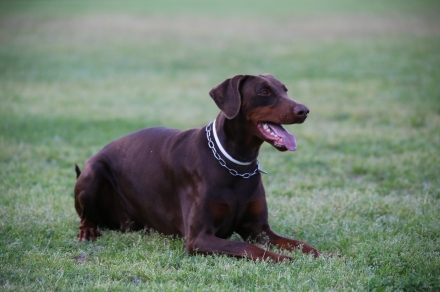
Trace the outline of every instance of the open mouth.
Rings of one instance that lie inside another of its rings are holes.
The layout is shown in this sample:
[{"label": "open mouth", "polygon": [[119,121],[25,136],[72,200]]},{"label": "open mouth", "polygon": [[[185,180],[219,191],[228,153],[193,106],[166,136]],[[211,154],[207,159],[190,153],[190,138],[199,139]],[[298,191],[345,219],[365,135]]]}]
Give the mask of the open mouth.
[{"label": "open mouth", "polygon": [[283,125],[269,122],[260,122],[256,125],[258,129],[263,136],[265,141],[271,144],[280,150],[285,151],[285,150],[294,151],[297,149],[296,140],[294,136],[283,127]]}]

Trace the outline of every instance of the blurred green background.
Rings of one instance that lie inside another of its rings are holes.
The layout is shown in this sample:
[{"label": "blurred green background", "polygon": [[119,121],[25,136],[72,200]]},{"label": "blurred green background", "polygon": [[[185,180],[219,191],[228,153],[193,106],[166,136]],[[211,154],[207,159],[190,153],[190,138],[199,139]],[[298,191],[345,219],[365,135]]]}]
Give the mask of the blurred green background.
[{"label": "blurred green background", "polygon": [[[364,290],[439,289],[440,187],[440,1],[357,1],[351,0],[271,1],[0,1],[0,266],[0,286],[4,290],[87,290],[92,289],[139,290],[227,290],[231,289],[254,290]],[[280,153],[267,144],[261,149],[260,162],[269,175],[264,177],[273,228],[281,234],[304,240],[328,252],[343,254],[347,261],[312,260],[300,254],[294,265],[269,265],[219,257],[189,257],[184,253],[182,241],[137,233],[104,232],[104,237],[94,244],[77,243],[75,239],[79,220],[73,207],[74,163],[83,166],[85,160],[113,139],[145,127],[162,126],[184,129],[204,126],[219,113],[207,92],[214,86],[233,75],[271,73],[288,86],[290,97],[307,105],[312,112],[304,124],[288,126],[299,142],[296,153]]]}]

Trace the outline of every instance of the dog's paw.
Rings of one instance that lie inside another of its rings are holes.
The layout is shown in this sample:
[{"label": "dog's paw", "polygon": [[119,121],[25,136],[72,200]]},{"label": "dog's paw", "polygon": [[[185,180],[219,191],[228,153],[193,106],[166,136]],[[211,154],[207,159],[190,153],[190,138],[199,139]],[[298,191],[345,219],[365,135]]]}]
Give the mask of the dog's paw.
[{"label": "dog's paw", "polygon": [[80,230],[77,237],[78,237],[78,241],[82,242],[85,241],[94,241],[100,236],[101,236],[100,232],[95,228],[85,228]]}]

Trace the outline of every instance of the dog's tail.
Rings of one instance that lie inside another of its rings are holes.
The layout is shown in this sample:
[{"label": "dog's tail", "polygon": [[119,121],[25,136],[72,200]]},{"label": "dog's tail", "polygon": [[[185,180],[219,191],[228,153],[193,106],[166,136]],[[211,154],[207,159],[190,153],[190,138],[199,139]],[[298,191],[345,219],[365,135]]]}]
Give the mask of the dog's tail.
[{"label": "dog's tail", "polygon": [[77,179],[78,179],[81,173],[81,171],[77,164],[75,164],[75,170],[77,175]]}]

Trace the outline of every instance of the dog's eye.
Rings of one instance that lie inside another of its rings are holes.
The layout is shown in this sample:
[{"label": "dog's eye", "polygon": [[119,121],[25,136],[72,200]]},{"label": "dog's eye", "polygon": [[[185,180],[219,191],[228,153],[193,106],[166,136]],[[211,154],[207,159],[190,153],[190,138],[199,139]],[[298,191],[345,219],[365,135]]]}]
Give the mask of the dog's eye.
[{"label": "dog's eye", "polygon": [[269,91],[265,89],[264,89],[260,91],[258,95],[263,96],[268,96],[269,95]]}]

